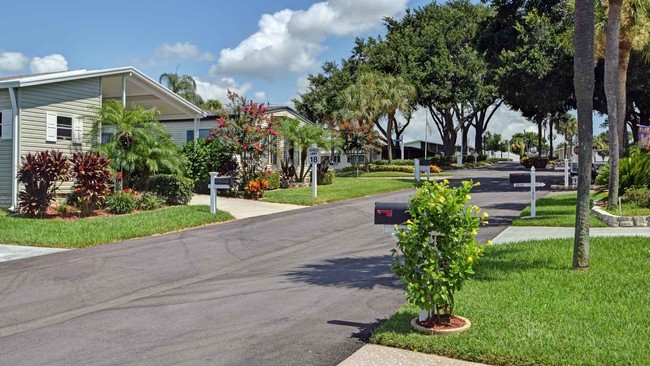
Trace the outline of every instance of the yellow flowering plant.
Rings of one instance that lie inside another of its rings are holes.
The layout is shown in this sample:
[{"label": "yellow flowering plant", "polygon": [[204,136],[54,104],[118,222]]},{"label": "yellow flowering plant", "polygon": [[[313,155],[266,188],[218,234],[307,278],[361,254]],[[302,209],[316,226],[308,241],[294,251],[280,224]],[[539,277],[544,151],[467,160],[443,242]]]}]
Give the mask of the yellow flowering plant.
[{"label": "yellow flowering plant", "polygon": [[397,248],[392,250],[393,262],[391,268],[407,287],[405,292],[408,302],[428,312],[428,319],[439,319],[452,316],[454,306],[454,294],[462,288],[463,282],[475,273],[472,268],[482,254],[483,248],[476,240],[479,226],[487,222],[488,215],[475,205],[468,205],[471,189],[478,184],[471,181],[463,181],[459,187],[450,187],[447,180],[435,183],[425,182],[411,199],[409,203],[409,212],[412,218],[398,234]]}]

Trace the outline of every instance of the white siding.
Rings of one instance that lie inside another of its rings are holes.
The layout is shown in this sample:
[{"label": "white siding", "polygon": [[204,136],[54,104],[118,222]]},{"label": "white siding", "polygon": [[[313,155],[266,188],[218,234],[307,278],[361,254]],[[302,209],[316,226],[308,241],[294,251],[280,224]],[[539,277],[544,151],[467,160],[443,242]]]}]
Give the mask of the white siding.
[{"label": "white siding", "polygon": [[[4,140],[0,139],[0,196],[7,193],[7,197],[10,197],[11,188],[11,178],[12,144],[13,140]],[[8,90],[4,89],[0,91],[0,110],[11,110],[11,103]],[[10,204],[10,198],[8,204],[2,204],[7,202],[0,197],[0,207],[8,207]]]},{"label": "white siding", "polygon": [[[193,120],[189,120],[185,121],[170,122],[160,121],[165,127],[167,131],[171,134],[172,139],[176,144],[181,145],[186,142],[187,131],[193,131],[194,127],[194,123]],[[215,119],[214,121],[199,121],[199,129],[213,129],[217,127],[217,123]]]}]

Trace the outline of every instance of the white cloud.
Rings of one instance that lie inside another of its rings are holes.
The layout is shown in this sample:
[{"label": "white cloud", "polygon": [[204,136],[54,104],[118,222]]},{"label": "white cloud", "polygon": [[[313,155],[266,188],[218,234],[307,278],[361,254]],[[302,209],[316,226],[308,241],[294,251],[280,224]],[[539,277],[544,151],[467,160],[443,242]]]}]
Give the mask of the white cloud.
[{"label": "white cloud", "polygon": [[236,74],[263,77],[271,77],[279,73],[289,72],[302,72],[317,64],[315,57],[324,49],[323,42],[327,36],[338,36],[357,35],[381,24],[383,17],[396,15],[404,11],[408,0],[329,0],[311,5],[307,10],[295,10],[287,9],[271,14],[263,14],[258,24],[259,30],[235,47],[221,50],[218,62],[209,69],[212,76]]},{"label": "white cloud", "polygon": [[21,53],[17,52],[6,52],[0,51],[0,71],[18,71],[23,69],[25,65],[29,61],[27,57]]},{"label": "white cloud", "polygon": [[306,76],[302,76],[297,79],[296,84],[297,90],[296,97],[298,97],[298,95],[307,91],[310,84],[308,77],[308,76],[304,75]]},{"label": "white cloud", "polygon": [[258,102],[262,102],[266,101],[267,97],[265,92],[263,91],[259,91],[254,93],[255,101]]},{"label": "white cloud", "polygon": [[209,52],[201,52],[198,47],[198,46],[189,42],[177,42],[172,44],[165,43],[156,49],[156,55],[166,61],[186,60],[205,61],[214,61],[214,56]]},{"label": "white cloud", "polygon": [[57,54],[52,54],[41,58],[39,57],[34,57],[30,63],[30,69],[32,73],[42,73],[60,71],[64,71],[68,70],[68,63],[64,56]]},{"label": "white cloud", "polygon": [[231,78],[221,78],[218,82],[214,83],[203,81],[195,77],[194,79],[197,86],[197,93],[205,99],[214,99],[218,100],[225,105],[228,101],[227,94],[228,90],[235,92],[243,97],[253,86],[249,83],[240,84]]}]

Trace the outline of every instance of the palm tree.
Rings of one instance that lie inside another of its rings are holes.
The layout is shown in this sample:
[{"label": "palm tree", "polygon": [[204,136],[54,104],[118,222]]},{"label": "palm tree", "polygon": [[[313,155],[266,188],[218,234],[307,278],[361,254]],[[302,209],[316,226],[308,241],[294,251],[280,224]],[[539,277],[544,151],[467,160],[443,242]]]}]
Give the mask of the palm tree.
[{"label": "palm tree", "polygon": [[572,114],[566,113],[557,120],[557,129],[563,134],[565,139],[564,154],[564,158],[568,157],[567,149],[567,145],[571,151],[573,147],[574,138],[577,132],[577,120]]},{"label": "palm tree", "polygon": [[416,90],[414,86],[406,82],[402,77],[389,75],[385,75],[378,78],[377,91],[378,102],[380,110],[385,112],[388,118],[386,132],[388,143],[388,159],[390,164],[392,164],[393,156],[392,157],[393,145],[392,132],[397,126],[396,114],[398,110],[409,112],[412,107],[412,102],[416,97]]},{"label": "palm tree", "polygon": [[165,128],[156,118],[157,113],[156,109],[145,109],[140,106],[133,109],[124,109],[121,102],[116,100],[105,100],[101,108],[96,108],[94,115],[89,117],[93,120],[93,141],[97,141],[101,129],[114,132],[109,141],[103,144],[94,146],[95,150],[103,153],[111,159],[111,168],[122,173],[124,186],[128,186],[133,175],[137,175],[141,183],[145,182],[150,175],[163,171],[170,173],[180,173],[180,168],[183,164],[178,148]]},{"label": "palm tree", "polygon": [[204,110],[206,110],[212,113],[216,113],[222,110],[223,106],[219,100],[213,99],[208,99],[208,100],[200,104],[199,107]]},{"label": "palm tree", "polygon": [[196,105],[200,105],[204,103],[203,99],[196,92],[197,87],[195,79],[189,75],[179,75],[176,73],[162,73],[158,81],[169,89],[191,103]]},{"label": "palm tree", "polygon": [[[574,34],[574,83],[577,106],[578,126],[578,138],[583,156],[590,157],[592,153],[593,121],[593,101],[594,81],[595,77],[593,64],[594,56],[594,0],[575,0]],[[589,268],[589,227],[590,209],[589,204],[590,198],[589,194],[591,179],[591,159],[580,159],[578,169],[578,188],[573,259],[573,268],[585,270]]]}]

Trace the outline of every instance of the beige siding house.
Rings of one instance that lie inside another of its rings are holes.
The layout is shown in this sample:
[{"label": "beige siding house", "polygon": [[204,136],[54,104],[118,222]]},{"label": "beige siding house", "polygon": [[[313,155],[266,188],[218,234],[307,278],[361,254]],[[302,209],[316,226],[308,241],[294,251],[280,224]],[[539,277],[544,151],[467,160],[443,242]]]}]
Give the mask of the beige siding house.
[{"label": "beige siding house", "polygon": [[0,208],[17,209],[17,196],[20,188],[16,179],[16,175],[20,160],[20,156],[45,150],[54,149],[70,154],[75,151],[85,151],[90,150],[92,122],[87,117],[93,113],[93,108],[100,107],[104,99],[120,99],[125,107],[142,106],[146,108],[156,108],[160,113],[159,120],[177,120],[181,118],[192,120],[192,127],[198,131],[198,122],[204,115],[200,109],[171,92],[133,67],[118,68],[92,71],[80,70],[0,78]]}]

